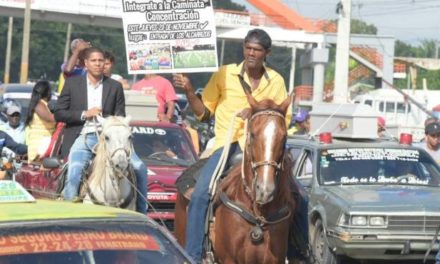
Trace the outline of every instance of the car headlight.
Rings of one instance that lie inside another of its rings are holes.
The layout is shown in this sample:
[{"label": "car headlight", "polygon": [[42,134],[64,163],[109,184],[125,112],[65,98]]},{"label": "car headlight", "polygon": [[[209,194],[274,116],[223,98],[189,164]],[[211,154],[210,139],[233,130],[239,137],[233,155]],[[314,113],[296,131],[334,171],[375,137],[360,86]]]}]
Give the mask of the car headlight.
[{"label": "car headlight", "polygon": [[372,226],[384,226],[385,224],[385,218],[382,216],[371,216],[369,220],[369,224]]},{"label": "car headlight", "polygon": [[356,226],[363,226],[367,225],[367,217],[365,216],[352,216],[351,221],[351,225]]}]

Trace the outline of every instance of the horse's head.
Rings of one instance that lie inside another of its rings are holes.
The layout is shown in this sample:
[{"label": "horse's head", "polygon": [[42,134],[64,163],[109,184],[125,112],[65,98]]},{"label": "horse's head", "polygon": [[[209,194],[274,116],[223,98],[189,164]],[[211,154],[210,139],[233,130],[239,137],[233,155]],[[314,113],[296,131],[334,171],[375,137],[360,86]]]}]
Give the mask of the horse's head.
[{"label": "horse's head", "polygon": [[252,170],[252,190],[255,197],[255,202],[259,204],[265,204],[271,201],[274,197],[274,193],[279,182],[279,177],[283,164],[283,159],[287,133],[287,129],[285,120],[285,116],[290,105],[292,98],[289,96],[285,101],[278,105],[271,100],[263,100],[258,102],[253,98],[251,94],[247,94],[248,101],[251,107],[251,116],[248,122],[247,139],[245,150],[245,155],[248,162],[250,162]]},{"label": "horse's head", "polygon": [[100,150],[98,146],[98,151],[104,151],[106,158],[111,164],[114,168],[118,170],[123,172],[127,171],[131,156],[132,142],[132,136],[131,131],[129,125],[130,117],[111,116],[106,118],[102,120],[103,125],[103,129],[99,141],[99,146],[103,147]]}]

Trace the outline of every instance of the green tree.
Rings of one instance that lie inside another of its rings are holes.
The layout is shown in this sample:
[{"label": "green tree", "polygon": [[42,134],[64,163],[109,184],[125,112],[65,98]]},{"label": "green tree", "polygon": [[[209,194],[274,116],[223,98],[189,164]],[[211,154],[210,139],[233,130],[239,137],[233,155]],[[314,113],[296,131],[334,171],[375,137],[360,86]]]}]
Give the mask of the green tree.
[{"label": "green tree", "polygon": [[[396,41],[395,50],[395,57],[403,57],[426,58],[434,58],[436,54],[436,40],[430,39],[422,39],[419,45],[415,46],[403,42],[398,40]],[[433,89],[437,90],[440,89],[440,71],[431,71],[419,68],[417,70],[418,72],[416,81],[417,85],[417,88],[422,88],[423,79],[427,79],[427,84],[429,89]],[[409,75],[404,79],[400,79],[395,81],[396,87],[406,88],[408,86],[409,80],[408,82]]]},{"label": "green tree", "polygon": [[396,40],[395,45],[395,56],[406,57],[412,57],[416,56],[416,48],[415,48],[409,44],[406,43],[399,40]]},{"label": "green tree", "polygon": [[353,34],[365,34],[376,35],[377,33],[377,29],[375,25],[366,23],[366,22],[356,19],[352,19],[351,22],[351,28],[350,32]]}]

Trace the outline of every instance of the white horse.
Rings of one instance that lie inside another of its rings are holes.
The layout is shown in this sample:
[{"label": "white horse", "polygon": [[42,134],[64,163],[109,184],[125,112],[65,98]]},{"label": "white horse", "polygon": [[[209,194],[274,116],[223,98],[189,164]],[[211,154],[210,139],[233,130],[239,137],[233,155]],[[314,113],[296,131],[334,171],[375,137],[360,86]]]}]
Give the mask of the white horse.
[{"label": "white horse", "polygon": [[130,161],[132,150],[132,135],[129,125],[130,117],[125,118],[117,116],[111,116],[100,120],[103,124],[103,129],[100,135],[96,149],[96,155],[93,161],[91,173],[84,183],[83,189],[85,203],[92,203],[135,210],[136,204],[136,178],[133,170],[130,165]]}]

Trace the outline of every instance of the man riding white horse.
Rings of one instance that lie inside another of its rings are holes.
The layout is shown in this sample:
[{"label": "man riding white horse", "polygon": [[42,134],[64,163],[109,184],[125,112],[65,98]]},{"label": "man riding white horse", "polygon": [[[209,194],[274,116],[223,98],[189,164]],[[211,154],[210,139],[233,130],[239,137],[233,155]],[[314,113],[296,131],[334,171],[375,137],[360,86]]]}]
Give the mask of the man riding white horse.
[{"label": "man riding white horse", "polygon": [[[96,120],[96,116],[101,115],[105,117],[110,115],[125,116],[125,101],[123,89],[120,83],[103,75],[104,63],[104,55],[103,51],[95,47],[90,47],[84,51],[84,62],[88,73],[84,76],[78,76],[67,79],[61,94],[58,100],[55,112],[55,118],[57,122],[65,122],[66,124],[62,149],[62,154],[70,153],[68,157],[69,163],[64,192],[64,199],[71,200],[75,198],[78,194],[83,169],[92,158],[92,150],[98,141],[96,131],[99,130],[101,125]],[[146,167],[133,150],[130,162],[135,172],[136,176],[138,194],[136,204],[137,212],[146,213],[146,199],[147,171]]]}]

